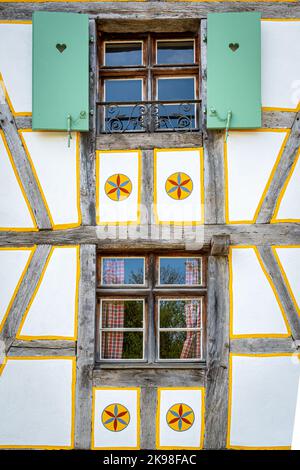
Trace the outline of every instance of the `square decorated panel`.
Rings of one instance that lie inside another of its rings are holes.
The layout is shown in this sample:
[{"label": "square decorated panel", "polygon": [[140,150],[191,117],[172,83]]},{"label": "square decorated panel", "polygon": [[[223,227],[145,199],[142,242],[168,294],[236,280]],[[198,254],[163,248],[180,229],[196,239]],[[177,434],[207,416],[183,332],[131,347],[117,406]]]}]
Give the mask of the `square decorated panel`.
[{"label": "square decorated panel", "polygon": [[137,150],[120,151],[98,151],[96,165],[96,219],[98,225],[112,224],[111,225],[119,224],[123,225],[140,222],[141,183],[141,152]]},{"label": "square decorated panel", "polygon": [[203,148],[187,148],[185,149],[156,149],[154,156],[154,211],[156,223],[195,224],[200,224],[204,222],[204,187],[203,176],[204,172],[203,163]]},{"label": "square decorated panel", "polygon": [[203,387],[187,387],[177,388],[158,388],[158,395],[156,433],[156,447],[159,449],[199,449],[203,448],[204,430],[205,392]]},{"label": "square decorated panel", "polygon": [[92,430],[92,449],[140,449],[140,388],[93,388],[93,407]]}]

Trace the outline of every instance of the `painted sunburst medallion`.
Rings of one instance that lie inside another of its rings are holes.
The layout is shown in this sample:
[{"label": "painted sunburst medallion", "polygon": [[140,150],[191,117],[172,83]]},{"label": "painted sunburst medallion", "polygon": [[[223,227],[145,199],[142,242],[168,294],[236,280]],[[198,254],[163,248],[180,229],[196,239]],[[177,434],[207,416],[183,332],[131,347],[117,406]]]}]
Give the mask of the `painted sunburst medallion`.
[{"label": "painted sunburst medallion", "polygon": [[109,405],[103,410],[101,418],[102,423],[105,428],[110,431],[115,432],[119,432],[124,430],[128,425],[130,421],[130,414],[128,410],[124,405],[118,403],[114,403]]},{"label": "painted sunburst medallion", "polygon": [[104,189],[106,194],[111,200],[116,201],[121,201],[127,199],[130,195],[132,191],[132,184],[130,178],[124,174],[118,173],[119,174],[114,174],[107,179],[105,185]]},{"label": "painted sunburst medallion", "polygon": [[190,406],[183,403],[178,403],[170,407],[166,415],[167,424],[172,430],[180,432],[186,431],[191,428],[194,422],[195,418],[193,410]]},{"label": "painted sunburst medallion", "polygon": [[192,192],[193,188],[193,182],[191,178],[186,173],[182,172],[176,172],[169,176],[166,181],[165,185],[165,189],[168,195],[172,198],[176,200],[183,200],[190,196]]}]

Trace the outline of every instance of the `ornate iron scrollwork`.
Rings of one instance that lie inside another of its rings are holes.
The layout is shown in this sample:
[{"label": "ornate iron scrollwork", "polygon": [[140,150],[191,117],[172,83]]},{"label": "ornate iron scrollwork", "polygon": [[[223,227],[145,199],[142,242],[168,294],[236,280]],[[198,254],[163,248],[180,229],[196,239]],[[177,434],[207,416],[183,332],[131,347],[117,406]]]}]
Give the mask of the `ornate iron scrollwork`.
[{"label": "ornate iron scrollwork", "polygon": [[103,122],[101,132],[108,133],[143,132],[175,131],[180,132],[197,130],[197,126],[199,101],[194,101],[186,102],[163,102],[157,101],[133,103],[132,102],[124,103],[98,103],[102,108],[102,118]]}]

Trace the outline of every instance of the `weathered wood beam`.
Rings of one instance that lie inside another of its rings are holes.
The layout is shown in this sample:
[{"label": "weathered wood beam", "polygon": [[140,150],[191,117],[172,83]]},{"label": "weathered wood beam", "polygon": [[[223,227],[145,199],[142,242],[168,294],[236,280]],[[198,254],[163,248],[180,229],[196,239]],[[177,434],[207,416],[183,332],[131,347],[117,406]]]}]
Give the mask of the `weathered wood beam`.
[{"label": "weathered wood beam", "polygon": [[205,382],[205,369],[194,369],[176,370],[168,368],[158,369],[150,368],[130,368],[115,370],[117,369],[106,369],[102,368],[93,370],[93,386],[114,386],[125,387],[136,386],[153,388],[178,386],[179,383],[185,386],[204,386]]},{"label": "weathered wood beam", "polygon": [[[124,148],[164,148],[166,140],[174,139],[174,141],[171,140],[172,146],[185,147],[188,142],[190,146],[199,146],[202,142],[202,138],[199,133],[187,132],[174,133],[170,132],[164,132],[160,133],[148,134],[144,133],[131,135],[130,133],[122,134],[102,134],[97,137],[96,146],[99,149],[120,149],[120,145]],[[262,128],[291,128],[294,122],[296,114],[295,112],[271,111],[262,111]],[[15,117],[16,124],[18,129],[31,128],[32,126],[32,121],[31,117]],[[205,75],[203,75],[203,63],[204,51],[201,50],[202,81],[201,86],[201,99],[203,100],[204,89],[205,83],[204,84]],[[116,139],[119,146],[119,148],[116,148]],[[201,24],[206,21],[202,20]]]},{"label": "weathered wood beam", "polygon": [[283,307],[291,329],[293,339],[298,340],[300,339],[300,318],[291,297],[284,280],[277,262],[270,246],[261,246],[259,250],[261,257],[266,269],[270,276],[278,293],[281,302]]},{"label": "weathered wood beam", "polygon": [[[0,105],[0,125],[3,131],[14,162],[29,203],[37,224],[40,229],[47,229],[51,228],[51,224],[49,216],[39,188],[23,145],[13,116],[10,110],[9,106],[6,102]],[[9,206],[9,198],[7,202]]]},{"label": "weathered wood beam", "polygon": [[95,159],[96,137],[96,111],[95,106],[97,90],[97,57],[96,26],[94,20],[90,20],[89,25],[90,42],[89,53],[89,70],[90,74],[89,87],[90,116],[89,123],[90,128],[89,132],[85,132],[81,133],[80,160],[80,199],[82,219],[82,225],[92,225],[96,223],[95,208],[95,191],[96,187],[95,180]]},{"label": "weathered wood beam", "polygon": [[281,158],[274,175],[261,207],[257,217],[257,223],[268,223],[272,219],[278,198],[288,176],[299,150],[300,142],[300,112],[295,116],[290,135],[283,151]]},{"label": "weathered wood beam", "polygon": [[76,348],[76,343],[75,341],[67,340],[29,340],[31,341],[25,340],[20,340],[16,339],[12,344],[12,348],[31,349],[69,349],[71,350]]},{"label": "weathered wood beam", "polygon": [[205,449],[224,449],[226,446],[228,411],[228,381],[229,353],[229,293],[228,288],[229,282],[228,257],[216,257],[210,256],[208,260],[208,283],[207,306],[207,365],[206,404],[205,419],[206,423],[205,430]]},{"label": "weathered wood beam", "polygon": [[96,146],[98,150],[111,150],[123,148],[126,149],[143,149],[166,148],[202,147],[202,134],[199,132],[191,132],[188,131],[184,132],[168,132],[146,133],[138,133],[134,134],[130,133],[116,134],[117,133],[109,134],[102,134],[97,137]]},{"label": "weathered wood beam", "polygon": [[241,338],[236,339],[231,339],[230,344],[230,351],[233,353],[249,354],[254,353],[252,354],[267,353],[288,352],[292,353],[297,351],[297,346],[292,338]]},{"label": "weathered wood beam", "polygon": [[80,249],[80,274],[79,297],[78,326],[77,355],[76,396],[75,439],[75,449],[91,449],[91,443],[92,403],[92,372],[94,367],[95,333],[96,289],[96,249],[95,245],[83,245]]},{"label": "weathered wood beam", "polygon": [[295,112],[272,111],[263,111],[262,114],[262,127],[265,128],[291,128],[294,122],[296,114]]},{"label": "weathered wood beam", "polygon": [[4,341],[7,352],[13,344],[24,314],[27,308],[38,283],[44,267],[49,255],[51,248],[49,245],[39,245],[36,249],[26,272],[21,283],[18,291],[0,335],[0,339]]},{"label": "weathered wood beam", "polygon": [[[288,223],[280,224],[235,224],[229,225],[217,224],[196,227],[186,226],[181,231],[179,226],[173,233],[169,231],[166,238],[158,238],[163,233],[157,233],[156,227],[140,227],[130,226],[131,232],[124,231],[121,237],[116,226],[85,226],[64,230],[33,232],[16,232],[6,231],[0,232],[0,246],[27,246],[49,244],[53,245],[64,244],[68,245],[77,244],[96,244],[104,251],[115,251],[120,252],[124,250],[135,251],[155,251],[167,249],[180,250],[192,249],[193,242],[196,238],[204,251],[210,250],[211,240],[214,235],[229,235],[232,245],[254,244],[260,246],[267,244],[285,245],[290,244],[300,244],[300,224]],[[150,233],[149,237],[145,237],[145,233]],[[154,232],[155,237],[151,236]]]},{"label": "weathered wood beam", "polygon": [[230,240],[230,236],[228,235],[224,235],[220,234],[222,235],[214,235],[212,238],[211,251],[211,255],[216,256],[227,256],[229,253]]},{"label": "weathered wood beam", "polygon": [[48,347],[42,348],[24,347],[24,348],[12,346],[8,352],[8,357],[12,356],[23,357],[39,356],[42,357],[62,356],[71,357],[76,356],[76,348],[46,348]]},{"label": "weathered wood beam", "polygon": [[99,19],[149,20],[184,19],[206,18],[208,13],[212,12],[243,11],[260,11],[263,18],[295,18],[300,17],[300,7],[299,2],[292,3],[276,2],[195,2],[160,1],[158,6],[157,2],[151,1],[147,2],[74,2],[28,3],[18,4],[17,8],[11,3],[0,3],[0,18],[5,19],[31,19],[32,12],[40,10],[47,11],[60,11],[86,13]]}]

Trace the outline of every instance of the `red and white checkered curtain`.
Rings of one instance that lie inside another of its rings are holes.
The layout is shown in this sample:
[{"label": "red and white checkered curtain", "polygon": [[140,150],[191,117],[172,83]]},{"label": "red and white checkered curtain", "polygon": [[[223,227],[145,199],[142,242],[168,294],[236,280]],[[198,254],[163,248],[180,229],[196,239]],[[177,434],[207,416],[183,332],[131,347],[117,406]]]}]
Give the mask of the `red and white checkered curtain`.
[{"label": "red and white checkered curtain", "polygon": [[[103,309],[102,313],[103,317],[102,321],[106,328],[124,328],[124,301],[106,301],[103,305]],[[111,359],[121,359],[123,351],[123,332],[105,332],[102,336],[102,358]],[[125,278],[125,274],[124,259],[110,259],[105,262],[104,283],[107,284],[124,284]]]},{"label": "red and white checkered curtain", "polygon": [[[181,354],[181,359],[197,358],[201,358],[201,334],[197,332],[191,331],[187,331]],[[200,328],[201,324],[201,312],[200,310],[201,306],[200,302],[195,300],[186,301],[185,306],[185,312],[186,328]],[[199,282],[199,269],[198,260],[194,259],[186,260],[185,283],[188,285],[197,285]]]}]

